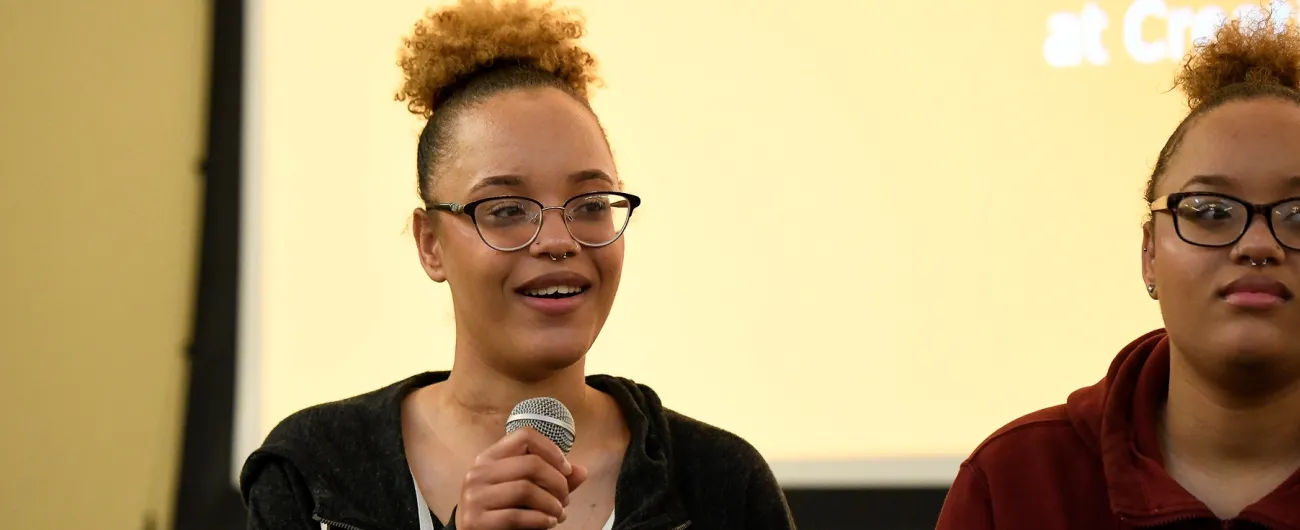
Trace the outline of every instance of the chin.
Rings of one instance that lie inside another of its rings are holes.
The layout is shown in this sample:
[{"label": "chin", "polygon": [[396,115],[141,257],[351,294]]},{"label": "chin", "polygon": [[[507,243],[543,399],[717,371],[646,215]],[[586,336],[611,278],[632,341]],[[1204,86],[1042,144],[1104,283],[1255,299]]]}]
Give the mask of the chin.
[{"label": "chin", "polygon": [[1224,359],[1229,365],[1246,366],[1275,365],[1279,363],[1290,364],[1300,362],[1300,354],[1295,331],[1287,331],[1275,323],[1259,319],[1244,319],[1233,322],[1224,323],[1214,334],[1209,342],[1223,355],[1227,355]]},{"label": "chin", "polygon": [[590,348],[593,341],[587,334],[578,333],[566,330],[550,330],[550,332],[527,334],[518,338],[517,343],[522,345],[521,351],[526,355],[520,361],[529,363],[542,370],[557,371],[569,368],[583,359]]},{"label": "chin", "polygon": [[584,346],[583,347],[571,346],[539,346],[535,351],[534,359],[545,368],[551,370],[561,370],[566,369],[581,361],[585,356],[588,348]]}]

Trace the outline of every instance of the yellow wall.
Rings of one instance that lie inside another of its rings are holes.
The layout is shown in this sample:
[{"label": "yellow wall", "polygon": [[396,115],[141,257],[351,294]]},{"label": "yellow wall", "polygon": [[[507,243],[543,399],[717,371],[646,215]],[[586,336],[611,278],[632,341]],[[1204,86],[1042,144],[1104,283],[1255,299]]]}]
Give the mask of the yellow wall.
[{"label": "yellow wall", "polygon": [[[1216,4],[1200,1],[1106,0],[886,2],[708,0],[568,1],[584,10],[608,86],[593,103],[608,128],[623,179],[646,200],[626,235],[628,258],[618,303],[588,363],[589,371],[622,374],[656,386],[669,406],[745,435],[773,461],[963,456],[996,427],[1022,414],[1063,400],[1072,389],[1098,381],[1118,348],[1161,323],[1139,277],[1141,191],[1157,153],[1186,108],[1178,94],[1167,91],[1200,9]],[[255,434],[243,440],[245,451],[281,418],[301,407],[378,387],[417,371],[450,367],[453,328],[447,289],[424,277],[404,225],[414,205],[414,148],[420,123],[391,98],[401,75],[393,60],[399,43],[429,0],[377,0],[361,11],[347,1],[283,0],[265,3],[258,127],[263,134],[254,187],[260,195],[259,297],[245,314],[262,327],[247,355],[258,365]],[[1221,14],[1238,4],[1218,1]]]},{"label": "yellow wall", "polygon": [[0,443],[0,513],[5,529],[142,529],[146,514],[154,513],[161,528],[169,528],[178,458],[184,393],[184,353],[192,309],[200,177],[195,173],[202,146],[206,102],[208,2],[193,0],[46,0],[0,2],[0,201],[0,416],[6,425]]}]

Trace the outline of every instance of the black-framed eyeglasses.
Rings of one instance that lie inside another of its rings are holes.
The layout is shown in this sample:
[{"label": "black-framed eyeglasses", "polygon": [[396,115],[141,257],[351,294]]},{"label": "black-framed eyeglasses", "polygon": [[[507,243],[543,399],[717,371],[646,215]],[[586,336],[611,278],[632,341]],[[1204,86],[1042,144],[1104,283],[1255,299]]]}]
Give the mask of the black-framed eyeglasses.
[{"label": "black-framed eyeglasses", "polygon": [[1150,204],[1151,212],[1168,212],[1173,219],[1176,232],[1182,240],[1192,245],[1204,247],[1226,247],[1237,243],[1245,234],[1258,214],[1264,216],[1272,234],[1280,245],[1290,250],[1300,250],[1300,196],[1265,204],[1254,204],[1229,195],[1210,192],[1171,193],[1157,199]]},{"label": "black-framed eyeglasses", "polygon": [[483,242],[493,249],[506,252],[522,249],[533,243],[541,231],[544,211],[561,210],[566,229],[572,238],[585,247],[602,247],[613,243],[624,233],[633,212],[642,202],[638,196],[620,192],[591,192],[569,198],[562,206],[546,206],[531,198],[520,196],[500,196],[481,199],[466,203],[432,203],[429,209],[467,215],[474,223]]}]

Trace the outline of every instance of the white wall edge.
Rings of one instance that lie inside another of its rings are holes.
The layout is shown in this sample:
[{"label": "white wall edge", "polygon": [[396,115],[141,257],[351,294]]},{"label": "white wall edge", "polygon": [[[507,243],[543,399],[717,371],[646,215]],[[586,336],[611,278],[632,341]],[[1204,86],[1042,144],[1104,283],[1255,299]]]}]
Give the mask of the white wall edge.
[{"label": "white wall edge", "polygon": [[867,488],[950,487],[965,456],[937,456],[933,457],[913,457],[811,461],[772,461],[768,463],[778,481],[783,488],[812,488],[845,489]]},{"label": "white wall edge", "polygon": [[238,488],[239,473],[247,456],[260,445],[261,369],[261,249],[262,115],[263,1],[250,0],[245,3],[243,69],[241,164],[240,252],[238,276],[235,384],[231,473],[232,483]]}]

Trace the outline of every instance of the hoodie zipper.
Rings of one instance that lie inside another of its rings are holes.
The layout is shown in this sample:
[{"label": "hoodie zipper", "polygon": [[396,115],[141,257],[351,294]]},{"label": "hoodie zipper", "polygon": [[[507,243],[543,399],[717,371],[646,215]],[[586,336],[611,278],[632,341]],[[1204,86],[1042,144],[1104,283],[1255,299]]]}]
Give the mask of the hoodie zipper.
[{"label": "hoodie zipper", "polygon": [[1119,518],[1122,524],[1123,523],[1129,528],[1153,528],[1171,525],[1177,523],[1184,523],[1197,520],[1207,521],[1211,520],[1218,521],[1217,517],[1208,517],[1204,514],[1191,514],[1189,515],[1180,515],[1171,517],[1159,518],[1136,519],[1124,517]]},{"label": "hoodie zipper", "polygon": [[333,521],[323,518],[318,515],[313,515],[313,519],[321,524],[321,530],[331,530],[331,528],[336,528],[342,530],[365,530],[354,525]]},{"label": "hoodie zipper", "polygon": [[[614,530],[649,530],[661,528],[668,528],[666,527],[660,527],[652,521],[648,521],[652,524],[639,524],[635,526],[629,527],[625,525],[621,527],[617,525],[614,526]],[[680,524],[667,529],[670,530],[685,530],[689,528],[693,525],[693,521],[687,520]]]}]

